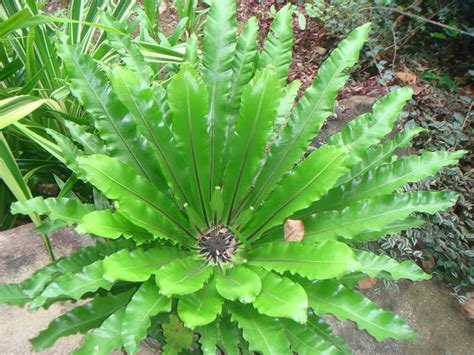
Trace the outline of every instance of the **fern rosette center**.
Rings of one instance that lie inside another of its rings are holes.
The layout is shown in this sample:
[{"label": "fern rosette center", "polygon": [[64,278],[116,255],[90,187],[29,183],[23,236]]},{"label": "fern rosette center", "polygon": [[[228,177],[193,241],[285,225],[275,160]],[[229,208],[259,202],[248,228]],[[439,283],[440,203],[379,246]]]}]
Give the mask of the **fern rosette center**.
[{"label": "fern rosette center", "polygon": [[237,250],[238,242],[235,234],[223,225],[219,224],[207,230],[206,232],[199,236],[198,245],[198,251],[209,263],[218,264],[225,263],[231,260]]}]

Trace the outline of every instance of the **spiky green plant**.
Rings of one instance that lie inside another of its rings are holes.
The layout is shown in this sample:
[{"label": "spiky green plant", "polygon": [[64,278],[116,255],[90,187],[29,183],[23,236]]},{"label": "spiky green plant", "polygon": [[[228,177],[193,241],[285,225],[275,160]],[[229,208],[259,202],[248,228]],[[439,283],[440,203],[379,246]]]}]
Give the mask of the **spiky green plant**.
[{"label": "spiky green plant", "polygon": [[[329,313],[342,320],[349,319],[380,341],[387,339],[414,339],[415,334],[398,316],[383,310],[354,290],[357,280],[366,277],[419,280],[430,277],[412,262],[400,262],[359,249],[356,244],[423,223],[409,214],[416,212],[434,213],[454,205],[457,195],[449,191],[435,192],[393,193],[407,182],[420,180],[457,160],[464,152],[426,152],[419,156],[396,157],[395,150],[404,146],[421,130],[414,128],[381,143],[382,138],[389,133],[412,90],[405,88],[394,91],[375,104],[372,113],[359,116],[323,145],[306,155],[308,146],[333,108],[336,95],[349,76],[347,71],[356,61],[370,29],[368,24],[355,29],[332,53],[320,68],[318,76],[293,108],[299,83],[285,84],[291,57],[292,38],[291,13],[287,5],[277,15],[261,53],[257,49],[257,21],[251,18],[236,40],[235,3],[231,0],[214,1],[205,25],[201,56],[194,36],[189,39],[185,62],[174,79],[161,85],[142,72],[119,66],[106,69],[106,76],[89,57],[80,54],[76,47],[61,43],[58,48],[69,75],[69,88],[93,119],[105,147],[85,130],[75,138],[82,146],[51,130],[70,169],[103,193],[112,203],[100,209],[72,198],[37,198],[13,205],[13,212],[46,214],[52,224],[77,225],[77,231],[101,237],[100,242],[50,264],[20,284],[3,285],[0,291],[2,301],[16,306],[30,302],[33,310],[61,300],[90,300],[59,317],[31,341],[35,350],[49,349],[58,338],[75,333],[88,333],[76,354],[108,353],[122,347],[129,353],[136,353],[148,332],[160,340],[164,354],[176,354],[198,342],[203,353],[215,354],[218,348],[226,354],[252,351],[273,354],[350,353],[343,341],[334,335],[320,316]],[[285,240],[282,225],[290,217],[304,223],[305,234],[301,242]]]}]

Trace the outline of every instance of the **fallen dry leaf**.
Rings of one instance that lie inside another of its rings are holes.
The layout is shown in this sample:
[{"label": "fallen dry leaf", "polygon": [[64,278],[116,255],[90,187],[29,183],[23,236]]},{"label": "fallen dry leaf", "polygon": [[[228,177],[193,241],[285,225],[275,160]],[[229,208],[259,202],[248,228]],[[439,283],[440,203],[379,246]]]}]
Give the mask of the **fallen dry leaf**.
[{"label": "fallen dry leaf", "polygon": [[467,294],[468,298],[466,302],[462,305],[461,310],[461,311],[466,317],[470,319],[474,319],[474,292],[472,292]]},{"label": "fallen dry leaf", "polygon": [[302,221],[300,220],[295,220],[289,219],[285,222],[284,227],[284,232],[285,240],[289,242],[296,241],[300,241],[303,239],[304,235],[304,225]]},{"label": "fallen dry leaf", "polygon": [[398,78],[406,84],[411,84],[413,85],[417,83],[417,75],[413,73],[409,72],[396,72],[395,74],[397,78]]},{"label": "fallen dry leaf", "polygon": [[358,282],[358,288],[361,290],[369,290],[373,289],[376,284],[378,280],[377,278],[365,278],[367,279],[363,279]]},{"label": "fallen dry leaf", "polygon": [[327,50],[326,48],[318,46],[317,46],[315,47],[314,48],[314,52],[320,55],[322,55],[326,54]]}]

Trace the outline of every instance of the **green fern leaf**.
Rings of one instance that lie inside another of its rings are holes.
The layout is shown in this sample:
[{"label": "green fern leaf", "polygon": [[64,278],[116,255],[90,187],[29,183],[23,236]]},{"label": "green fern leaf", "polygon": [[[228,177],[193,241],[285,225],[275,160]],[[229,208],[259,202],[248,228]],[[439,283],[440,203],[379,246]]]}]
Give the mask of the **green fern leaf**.
[{"label": "green fern leaf", "polygon": [[151,326],[151,318],[161,312],[169,312],[171,309],[171,299],[160,294],[154,280],[150,279],[141,285],[140,287],[132,297],[125,310],[125,314],[123,320],[121,333],[123,341],[124,347],[128,354],[134,354],[138,353],[140,341],[146,337],[148,328]]},{"label": "green fern leaf", "polygon": [[84,333],[93,328],[100,326],[105,319],[128,303],[134,290],[133,289],[117,295],[109,294],[105,296],[97,297],[85,305],[79,306],[68,312],[60,316],[51,322],[46,330],[41,331],[38,336],[31,340],[34,351],[41,351],[49,348],[61,337],[78,333]]},{"label": "green fern leaf", "polygon": [[186,327],[193,329],[197,327],[206,325],[214,321],[221,311],[223,300],[219,295],[216,289],[215,281],[211,280],[198,292],[182,296],[178,301],[177,312],[179,317]]},{"label": "green fern leaf", "polygon": [[84,338],[81,346],[74,351],[72,355],[96,355],[109,354],[113,351],[119,349],[122,345],[122,336],[121,338],[122,323],[125,312],[125,308],[121,308],[106,319],[97,329],[92,332],[87,334]]},{"label": "green fern leaf", "polygon": [[122,250],[109,256],[104,259],[104,276],[109,280],[113,281],[120,280],[136,282],[148,280],[150,276],[160,269],[160,268],[174,260],[189,255],[175,248],[164,246],[158,247],[146,250],[139,248],[132,251],[126,250]]},{"label": "green fern leaf", "polygon": [[365,273],[371,277],[386,278],[380,275],[387,272],[394,280],[403,279],[408,279],[414,281],[431,279],[430,275],[426,273],[418,266],[414,262],[407,260],[400,263],[385,255],[377,255],[366,251],[356,250],[356,258],[360,263],[360,271]]},{"label": "green fern leaf", "polygon": [[340,211],[328,211],[315,214],[302,219],[305,226],[305,238],[317,238],[317,240],[334,239],[339,236],[350,239],[362,232],[369,231],[379,231],[394,222],[403,219],[412,213],[417,212],[432,213],[449,208],[456,202],[458,195],[451,192],[426,192],[425,191],[412,193],[381,195],[368,200],[359,201],[347,207]]},{"label": "green fern leaf", "polygon": [[280,85],[284,86],[286,82],[289,68],[292,58],[293,33],[292,20],[292,10],[289,4],[281,9],[276,15],[270,27],[270,31],[263,47],[263,51],[258,60],[258,69],[261,70],[270,65],[274,66],[275,68]]},{"label": "green fern leaf", "polygon": [[195,257],[186,257],[172,261],[157,271],[155,275],[156,281],[161,293],[167,296],[178,295],[183,295],[195,292],[202,288],[207,280],[212,276],[214,269],[212,266],[206,264],[201,260],[196,260]]},{"label": "green fern leaf", "polygon": [[413,340],[417,337],[407,324],[397,316],[389,312],[384,311],[377,305],[358,293],[343,286],[332,280],[326,280],[314,284],[304,281],[301,282],[307,293],[309,300],[310,307],[318,314],[330,313],[335,315],[338,319],[343,320],[349,319],[357,323],[358,327],[366,330],[379,341],[382,341],[389,338],[398,339]]},{"label": "green fern leaf", "polygon": [[249,349],[252,351],[257,351],[266,354],[290,354],[288,338],[287,340],[282,324],[275,318],[260,315],[255,309],[250,306],[237,303],[232,303],[227,306],[232,316],[232,320],[238,323],[239,328],[241,328],[244,339],[249,342]]},{"label": "green fern leaf", "polygon": [[357,269],[359,264],[354,257],[353,250],[344,243],[333,241],[328,241],[316,244],[312,243],[269,243],[258,247],[248,252],[247,260],[249,264],[263,267],[268,270],[273,270],[280,273],[289,272],[298,274],[309,279],[328,279],[339,276],[349,271]]},{"label": "green fern leaf", "polygon": [[283,277],[259,268],[255,268],[262,281],[262,290],[253,302],[253,306],[262,314],[272,317],[284,317],[292,319],[297,322],[303,324],[307,322],[308,299],[304,290],[299,284],[295,283],[287,277]]},{"label": "green fern leaf", "polygon": [[256,296],[261,292],[261,281],[259,277],[256,273],[241,265],[238,265],[234,268],[228,269],[223,273],[217,274],[216,288],[219,294],[226,299],[233,301],[238,300],[243,303],[249,303],[254,301]]}]

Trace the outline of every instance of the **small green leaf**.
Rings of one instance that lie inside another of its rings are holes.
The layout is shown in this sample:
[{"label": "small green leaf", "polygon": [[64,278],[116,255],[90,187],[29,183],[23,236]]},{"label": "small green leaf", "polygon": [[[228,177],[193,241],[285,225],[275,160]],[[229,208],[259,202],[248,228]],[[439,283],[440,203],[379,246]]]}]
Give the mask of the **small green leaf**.
[{"label": "small green leaf", "polygon": [[253,303],[254,307],[262,314],[272,317],[284,317],[292,319],[297,322],[301,323],[305,323],[307,319],[308,305],[308,298],[303,288],[298,284],[289,279],[264,270],[255,268],[262,281],[262,290]]},{"label": "small green leaf", "polygon": [[218,347],[227,355],[240,355],[239,345],[241,342],[241,335],[236,323],[231,322],[230,316],[221,317],[218,329]]},{"label": "small green leaf", "polygon": [[203,326],[208,324],[215,320],[217,316],[221,311],[223,300],[219,295],[216,290],[215,282],[212,280],[198,292],[186,295],[181,297],[178,302],[177,311],[179,317],[186,327],[193,329],[199,326]]},{"label": "small green leaf", "polygon": [[203,260],[197,260],[193,257],[186,257],[172,261],[160,269],[155,275],[156,282],[159,288],[161,293],[167,296],[178,295],[183,295],[195,292],[201,289],[206,281],[209,279],[214,271],[213,267],[209,266]]},{"label": "small green leaf", "polygon": [[36,197],[24,202],[14,202],[11,207],[12,214],[19,214],[17,213],[28,214],[37,213],[41,215],[47,215],[51,220],[58,219],[64,221],[70,224],[78,223],[84,215],[94,210],[94,206],[90,204],[82,204],[79,200],[66,198],[49,198],[45,199],[42,197]]},{"label": "small green leaf", "polygon": [[261,281],[258,275],[244,266],[238,265],[233,268],[225,270],[225,274],[221,273],[217,274],[216,288],[220,295],[225,298],[232,301],[238,300],[244,303],[249,303],[254,301],[256,296],[261,292]]}]

